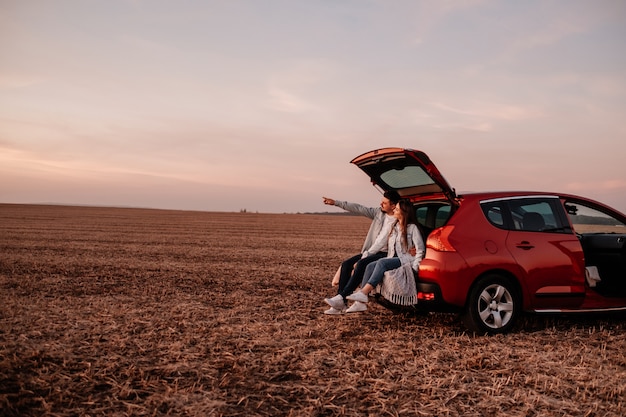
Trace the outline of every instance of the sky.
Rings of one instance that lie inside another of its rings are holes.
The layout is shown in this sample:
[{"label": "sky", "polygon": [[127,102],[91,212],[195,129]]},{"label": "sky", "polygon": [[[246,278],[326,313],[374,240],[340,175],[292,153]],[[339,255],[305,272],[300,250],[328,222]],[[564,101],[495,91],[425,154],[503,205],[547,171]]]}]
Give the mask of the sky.
[{"label": "sky", "polygon": [[564,192],[590,197],[626,213],[626,0],[111,0],[0,0],[0,203],[46,203],[238,212],[292,213],[342,210],[323,205],[322,196],[376,206],[381,196],[363,172],[348,162],[361,153],[384,147],[412,148],[426,152],[457,192],[516,190]]}]

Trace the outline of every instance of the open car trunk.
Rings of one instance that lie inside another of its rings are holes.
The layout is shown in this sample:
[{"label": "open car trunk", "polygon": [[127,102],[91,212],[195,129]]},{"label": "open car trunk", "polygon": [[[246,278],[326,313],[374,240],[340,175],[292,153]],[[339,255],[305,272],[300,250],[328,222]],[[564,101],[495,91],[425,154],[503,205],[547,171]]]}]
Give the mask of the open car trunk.
[{"label": "open car trunk", "polygon": [[402,198],[408,198],[413,201],[420,199],[446,200],[451,204],[455,204],[456,194],[434,164],[426,154],[417,150],[398,148],[383,148],[365,153],[355,158],[350,162],[357,166],[369,176],[373,184],[385,191],[396,191]]}]

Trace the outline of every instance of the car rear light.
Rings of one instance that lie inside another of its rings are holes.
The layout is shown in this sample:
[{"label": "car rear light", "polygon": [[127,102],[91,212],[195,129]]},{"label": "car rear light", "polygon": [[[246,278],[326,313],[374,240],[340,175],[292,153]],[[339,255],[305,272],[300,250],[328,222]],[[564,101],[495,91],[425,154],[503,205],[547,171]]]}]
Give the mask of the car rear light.
[{"label": "car rear light", "polygon": [[426,247],[437,251],[444,252],[456,252],[456,250],[450,242],[449,237],[453,230],[454,230],[454,226],[443,226],[431,232],[427,239]]},{"label": "car rear light", "polygon": [[418,300],[431,301],[435,300],[436,296],[435,297],[435,293],[432,293],[418,292],[417,295]]}]

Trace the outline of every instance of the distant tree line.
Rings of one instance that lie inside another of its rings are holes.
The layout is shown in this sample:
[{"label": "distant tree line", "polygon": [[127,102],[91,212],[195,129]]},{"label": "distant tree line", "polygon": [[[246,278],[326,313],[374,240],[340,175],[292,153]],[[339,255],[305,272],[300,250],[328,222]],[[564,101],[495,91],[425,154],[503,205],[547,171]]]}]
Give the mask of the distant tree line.
[{"label": "distant tree line", "polygon": [[582,224],[603,225],[612,225],[616,226],[621,224],[616,220],[609,217],[603,217],[583,215],[571,215],[572,219],[574,223]]}]

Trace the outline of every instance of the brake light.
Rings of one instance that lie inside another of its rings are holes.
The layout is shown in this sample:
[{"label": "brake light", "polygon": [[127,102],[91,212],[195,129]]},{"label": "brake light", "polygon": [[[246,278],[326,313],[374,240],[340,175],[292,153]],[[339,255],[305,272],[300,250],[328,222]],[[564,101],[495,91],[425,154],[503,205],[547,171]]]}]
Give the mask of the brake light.
[{"label": "brake light", "polygon": [[443,226],[431,232],[427,239],[426,247],[437,251],[444,252],[456,252],[456,250],[449,240],[450,235],[454,229],[454,226]]},{"label": "brake light", "polygon": [[434,293],[430,293],[418,292],[417,296],[418,300],[431,301],[435,300],[436,297]]}]

